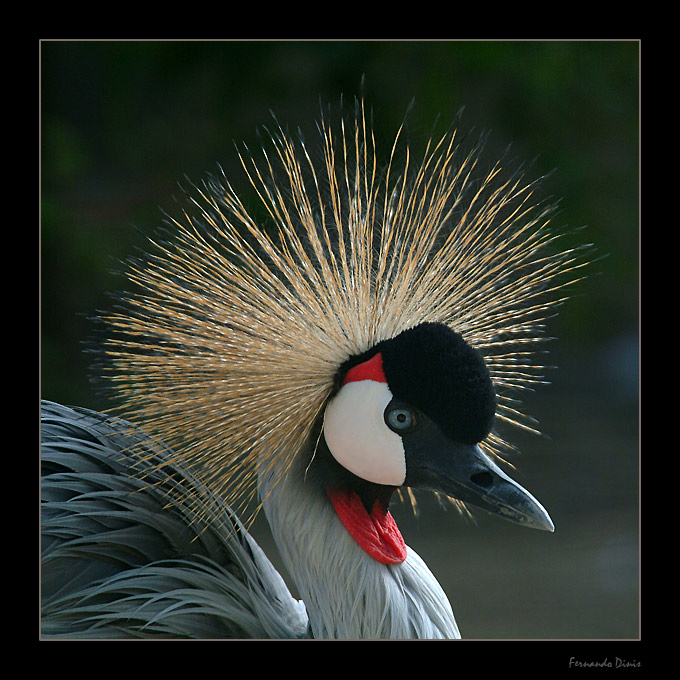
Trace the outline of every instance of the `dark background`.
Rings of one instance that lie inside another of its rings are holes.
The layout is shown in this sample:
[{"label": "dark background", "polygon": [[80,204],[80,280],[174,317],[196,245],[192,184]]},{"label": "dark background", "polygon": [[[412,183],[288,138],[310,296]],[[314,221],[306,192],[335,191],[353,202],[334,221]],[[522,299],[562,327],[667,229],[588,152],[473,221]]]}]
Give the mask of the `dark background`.
[{"label": "dark background", "polygon": [[[161,223],[161,207],[170,209],[184,175],[198,180],[221,164],[229,176],[240,178],[234,141],[257,147],[256,127],[271,123],[270,109],[281,122],[313,134],[320,104],[354,98],[365,75],[367,101],[373,107],[378,146],[386,153],[412,99],[409,134],[416,146],[424,142],[437,115],[447,124],[463,106],[462,127],[492,129],[489,158],[512,142],[513,156],[534,161],[536,175],[557,169],[547,180],[546,191],[562,198],[555,226],[588,227],[577,237],[596,244],[598,260],[589,270],[590,276],[552,324],[551,384],[524,398],[526,411],[538,418],[545,436],[518,436],[517,479],[545,504],[557,526],[554,534],[527,530],[478,513],[474,524],[424,499],[420,519],[395,511],[407,543],[425,559],[450,596],[464,638],[635,639],[640,636],[639,601],[638,249],[639,235],[639,43],[634,41],[480,42],[47,42],[41,42],[41,397],[97,409],[109,406],[88,382],[89,360],[82,343],[92,335],[91,315],[111,304],[104,294],[123,285],[112,273],[118,259],[129,257]],[[253,530],[277,565],[279,561],[262,521]]]}]

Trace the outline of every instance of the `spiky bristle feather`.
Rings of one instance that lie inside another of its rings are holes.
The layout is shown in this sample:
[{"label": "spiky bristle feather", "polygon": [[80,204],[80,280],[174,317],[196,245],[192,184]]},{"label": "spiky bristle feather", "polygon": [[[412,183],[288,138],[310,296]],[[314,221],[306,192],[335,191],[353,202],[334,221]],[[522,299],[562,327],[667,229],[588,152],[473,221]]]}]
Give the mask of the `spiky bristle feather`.
[{"label": "spiky bristle feather", "polygon": [[[232,505],[251,498],[256,489],[256,461],[265,466],[281,460],[284,472],[310,436],[313,424],[332,392],[337,368],[349,357],[422,322],[443,322],[483,353],[498,394],[498,418],[516,426],[534,428],[509,395],[539,382],[541,368],[534,363],[537,342],[544,337],[544,323],[583,263],[577,252],[560,249],[548,225],[552,207],[534,200],[535,183],[525,181],[520,171],[503,178],[501,164],[482,170],[480,143],[465,153],[454,129],[428,144],[422,160],[415,164],[401,128],[382,172],[362,101],[358,103],[352,127],[340,124],[338,134],[323,117],[319,126],[324,162],[314,161],[302,138],[294,140],[280,127],[270,135],[259,162],[244,152],[240,155],[243,169],[258,198],[259,217],[246,207],[226,177],[211,178],[190,193],[191,208],[172,221],[174,235],[169,243],[154,242],[146,262],[130,265],[126,275],[140,289],[126,298],[128,308],[103,317],[112,332],[103,349],[110,360],[109,376],[120,395],[125,418],[143,424],[149,433],[172,447],[178,459]],[[494,432],[482,443],[487,452],[501,457],[510,445]]]}]

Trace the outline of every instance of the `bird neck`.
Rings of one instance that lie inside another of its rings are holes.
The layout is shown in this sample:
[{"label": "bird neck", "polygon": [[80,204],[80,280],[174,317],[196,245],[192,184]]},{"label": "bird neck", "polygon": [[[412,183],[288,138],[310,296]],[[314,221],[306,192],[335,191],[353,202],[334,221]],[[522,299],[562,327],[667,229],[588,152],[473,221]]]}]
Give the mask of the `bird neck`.
[{"label": "bird neck", "polygon": [[370,556],[359,544],[342,523],[327,493],[305,477],[305,466],[299,461],[277,482],[278,477],[276,468],[260,475],[259,490],[274,539],[285,564],[307,609],[312,635],[316,638],[334,639],[419,638],[458,638],[459,634],[448,599],[429,569],[415,552],[406,546],[406,558],[398,564],[384,564]]}]

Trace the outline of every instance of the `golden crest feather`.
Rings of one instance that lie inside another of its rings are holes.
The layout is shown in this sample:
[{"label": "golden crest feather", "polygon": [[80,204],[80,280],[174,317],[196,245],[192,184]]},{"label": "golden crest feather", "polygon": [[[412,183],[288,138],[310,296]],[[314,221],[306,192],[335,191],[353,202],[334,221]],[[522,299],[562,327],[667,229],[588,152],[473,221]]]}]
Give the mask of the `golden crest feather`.
[{"label": "golden crest feather", "polygon": [[[497,418],[520,427],[533,427],[510,396],[540,380],[540,368],[532,361],[546,318],[564,297],[562,288],[576,280],[583,261],[577,251],[560,249],[548,225],[552,207],[534,199],[535,184],[516,172],[506,177],[500,163],[483,170],[480,152],[483,140],[465,152],[455,128],[428,143],[422,160],[414,163],[401,127],[386,162],[380,161],[363,102],[358,101],[352,124],[340,123],[337,132],[323,116],[319,125],[323,161],[317,161],[301,137],[295,140],[279,126],[262,149],[259,161],[242,152],[241,165],[257,196],[256,205],[246,208],[226,176],[210,178],[190,193],[190,207],[172,221],[173,235],[168,242],[154,242],[144,263],[130,263],[125,275],[139,290],[125,298],[126,308],[102,317],[110,332],[103,349],[110,362],[107,374],[122,399],[121,412],[174,450],[178,461],[198,474],[205,484],[232,505],[251,499],[256,491],[257,465],[284,461],[283,472],[306,443],[333,389],[337,369],[349,357],[422,322],[433,321],[448,324],[484,355],[498,395]],[[501,457],[510,445],[494,432],[481,445],[489,453]]]}]

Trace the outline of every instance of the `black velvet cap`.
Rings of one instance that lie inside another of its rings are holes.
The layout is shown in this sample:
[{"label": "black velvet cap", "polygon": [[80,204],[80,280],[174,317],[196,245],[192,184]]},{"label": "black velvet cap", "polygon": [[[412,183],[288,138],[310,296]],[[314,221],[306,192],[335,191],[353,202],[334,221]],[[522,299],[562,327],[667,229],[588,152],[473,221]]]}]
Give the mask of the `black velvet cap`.
[{"label": "black velvet cap", "polygon": [[382,353],[384,373],[393,396],[408,403],[425,414],[437,424],[445,434],[456,442],[474,444],[484,439],[492,429],[496,405],[496,397],[492,381],[482,355],[465,341],[462,336],[444,324],[436,323],[424,323],[405,331],[391,339],[380,342],[370,350],[345,362],[339,371],[342,377],[353,366],[369,359],[378,352]]}]

